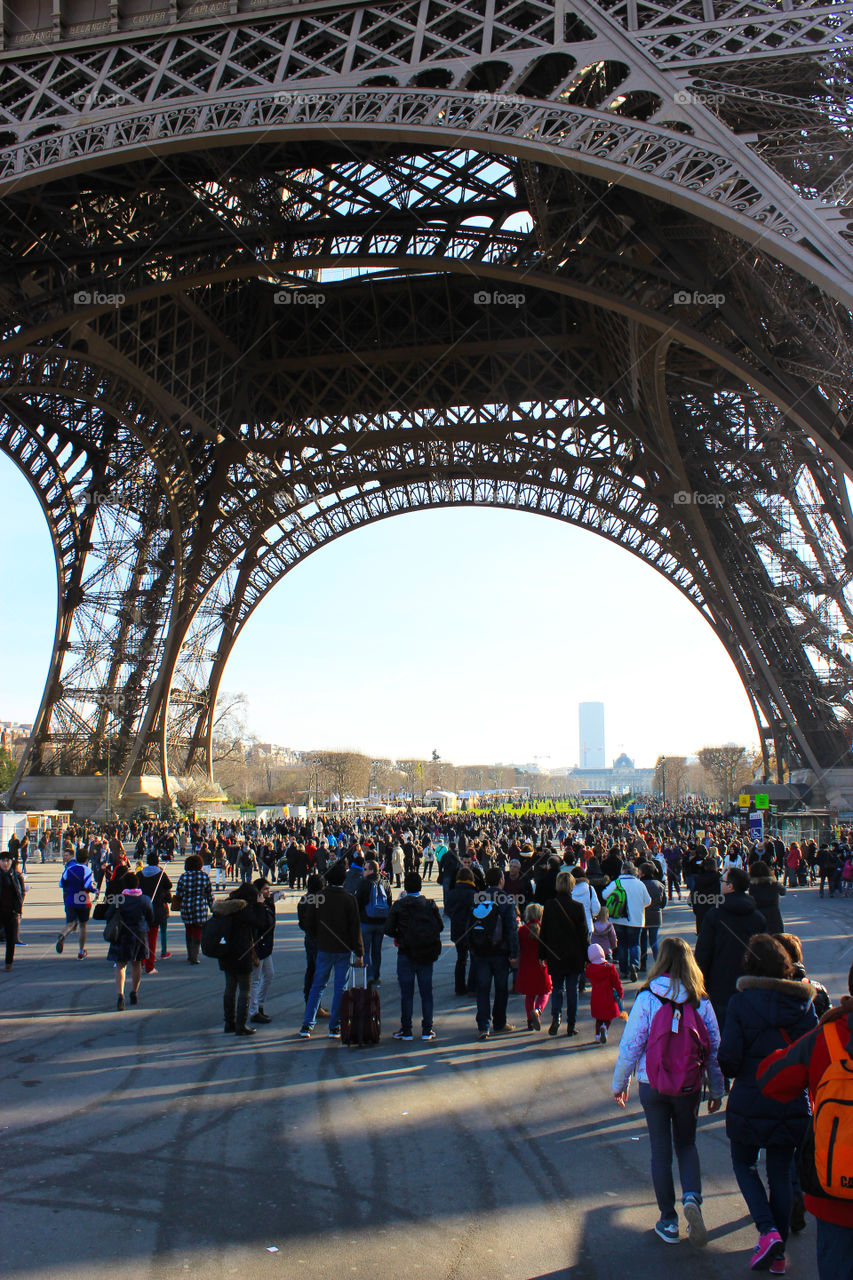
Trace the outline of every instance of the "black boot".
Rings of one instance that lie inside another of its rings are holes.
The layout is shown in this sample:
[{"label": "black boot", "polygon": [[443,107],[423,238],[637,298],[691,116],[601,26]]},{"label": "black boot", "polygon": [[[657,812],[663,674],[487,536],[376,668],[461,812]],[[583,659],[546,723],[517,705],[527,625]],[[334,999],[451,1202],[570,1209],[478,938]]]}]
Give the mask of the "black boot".
[{"label": "black boot", "polygon": [[561,1015],[554,1015],[552,1018],[548,1033],[551,1036],[555,1036],[558,1034],[561,1023]]}]

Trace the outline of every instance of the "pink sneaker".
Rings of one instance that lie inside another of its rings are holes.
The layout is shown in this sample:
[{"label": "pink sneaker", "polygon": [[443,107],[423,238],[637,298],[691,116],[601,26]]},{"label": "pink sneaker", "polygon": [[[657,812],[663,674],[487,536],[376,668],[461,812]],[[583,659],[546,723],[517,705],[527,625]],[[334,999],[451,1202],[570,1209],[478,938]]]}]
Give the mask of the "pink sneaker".
[{"label": "pink sneaker", "polygon": [[784,1256],[784,1245],[778,1232],[774,1230],[760,1236],[757,1244],[754,1249],[750,1264],[752,1270],[769,1270],[773,1261]]},{"label": "pink sneaker", "polygon": [[786,1259],[784,1255],[782,1255],[772,1260],[769,1270],[770,1274],[775,1275],[786,1275]]}]

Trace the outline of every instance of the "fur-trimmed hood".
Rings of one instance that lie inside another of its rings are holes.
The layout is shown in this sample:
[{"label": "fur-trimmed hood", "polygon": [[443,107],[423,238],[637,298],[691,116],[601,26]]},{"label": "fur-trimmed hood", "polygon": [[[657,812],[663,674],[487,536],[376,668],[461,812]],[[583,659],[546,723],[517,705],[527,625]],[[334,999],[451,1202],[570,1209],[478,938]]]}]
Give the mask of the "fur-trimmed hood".
[{"label": "fur-trimmed hood", "polygon": [[228,898],[226,900],[215,902],[213,909],[213,916],[227,916],[236,914],[245,909],[247,905],[245,900],[238,898]]},{"label": "fur-trimmed hood", "polygon": [[797,1001],[802,1002],[813,999],[817,990],[807,981],[788,979],[781,979],[764,976],[744,975],[737,979],[737,990],[742,992],[750,989],[769,990]]}]

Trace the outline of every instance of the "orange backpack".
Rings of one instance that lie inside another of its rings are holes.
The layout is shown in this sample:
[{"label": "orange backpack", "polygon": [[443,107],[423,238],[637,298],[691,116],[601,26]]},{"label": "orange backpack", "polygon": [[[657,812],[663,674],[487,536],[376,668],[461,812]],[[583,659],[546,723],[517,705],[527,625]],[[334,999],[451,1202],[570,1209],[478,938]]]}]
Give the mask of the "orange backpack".
[{"label": "orange backpack", "polygon": [[824,1034],[830,1062],[820,1078],[814,1097],[813,1131],[814,1135],[814,1166],[823,1193],[840,1199],[853,1200],[853,1060],[848,1055],[846,1045],[848,1031],[846,1019],[841,1019],[825,1027]]}]

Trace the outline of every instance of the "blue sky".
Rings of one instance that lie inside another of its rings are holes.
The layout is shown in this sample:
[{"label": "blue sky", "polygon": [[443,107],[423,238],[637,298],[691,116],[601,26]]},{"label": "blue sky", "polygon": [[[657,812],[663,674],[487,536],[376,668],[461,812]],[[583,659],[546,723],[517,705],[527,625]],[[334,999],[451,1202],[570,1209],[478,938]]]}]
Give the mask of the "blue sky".
[{"label": "blue sky", "polygon": [[[757,735],[745,694],[728,656],[700,615],[667,581],[632,555],[595,535],[546,518],[519,512],[463,509],[401,515],[347,535],[295,567],[259,606],[233,651],[223,688],[248,695],[250,726],[259,738],[296,748],[347,747],[386,757],[428,756],[433,748],[453,763],[533,762],[549,768],[578,763],[577,702],[605,701],[607,763],[623,750],[644,766],[661,753],[687,753],[722,741],[757,746]],[[28,485],[8,460],[0,458],[5,532],[0,553],[0,576],[6,605],[0,623],[0,719],[32,720],[42,693],[55,625],[55,567],[46,525]]]}]

